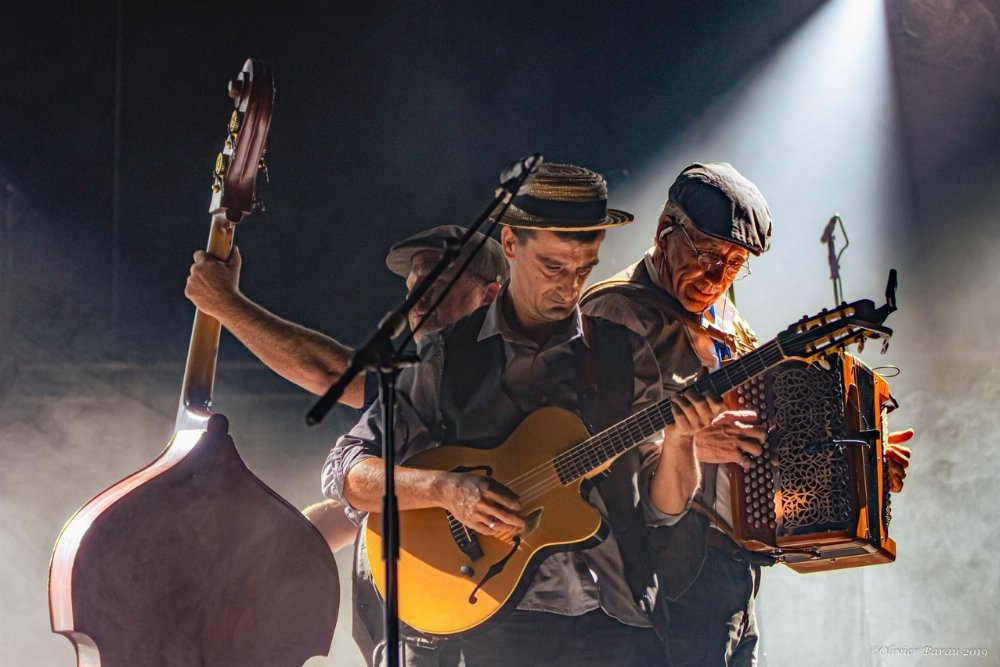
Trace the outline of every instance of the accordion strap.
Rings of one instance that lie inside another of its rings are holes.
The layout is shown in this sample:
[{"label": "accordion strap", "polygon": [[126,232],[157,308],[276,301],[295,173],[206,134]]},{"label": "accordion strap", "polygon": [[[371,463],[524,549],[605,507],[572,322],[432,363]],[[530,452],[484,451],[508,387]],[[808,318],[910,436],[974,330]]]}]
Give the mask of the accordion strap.
[{"label": "accordion strap", "polygon": [[690,504],[690,510],[706,519],[709,523],[710,529],[716,529],[731,539],[736,543],[735,536],[732,530],[720,514],[697,499]]},{"label": "accordion strap", "polygon": [[673,315],[687,324],[695,330],[726,346],[734,356],[741,351],[737,337],[724,331],[713,324],[704,324],[701,317],[685,309],[677,299],[661,288],[627,280],[608,279],[595,284],[586,291],[581,300],[581,305],[604,293],[615,293],[633,298],[644,299],[655,304],[660,309]]}]

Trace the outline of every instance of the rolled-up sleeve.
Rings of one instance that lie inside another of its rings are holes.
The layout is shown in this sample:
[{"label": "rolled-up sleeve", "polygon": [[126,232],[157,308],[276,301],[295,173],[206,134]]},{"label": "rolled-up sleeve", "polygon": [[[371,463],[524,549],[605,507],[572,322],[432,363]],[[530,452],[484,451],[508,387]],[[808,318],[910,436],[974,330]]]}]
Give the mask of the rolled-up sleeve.
[{"label": "rolled-up sleeve", "polygon": [[353,508],[343,495],[345,479],[352,468],[361,460],[381,457],[381,405],[377,401],[362,416],[359,422],[346,434],[339,438],[330,452],[324,464],[322,474],[322,489],[324,496],[336,501],[346,508],[348,517],[358,523],[364,515]]},{"label": "rolled-up sleeve", "polygon": [[649,491],[652,477],[656,470],[659,460],[662,435],[659,435],[655,442],[648,442],[641,445],[642,462],[639,474],[639,495],[647,525],[651,527],[668,526],[675,525],[687,512],[690,507],[691,499],[689,499],[683,511],[677,514],[671,514],[665,513],[655,507],[651,500]]},{"label": "rolled-up sleeve", "polygon": [[[404,370],[399,376],[395,420],[395,447],[399,463],[434,444],[430,434],[430,427],[437,419],[437,389],[443,357],[443,344],[439,336],[432,334],[427,336],[418,351],[421,361],[415,366]],[[360,420],[351,430],[336,441],[324,464],[321,479],[323,495],[340,503],[346,508],[346,514],[358,524],[365,514],[353,508],[344,495],[345,480],[353,467],[363,460],[382,457],[382,411],[380,402],[375,402],[362,416]]]}]

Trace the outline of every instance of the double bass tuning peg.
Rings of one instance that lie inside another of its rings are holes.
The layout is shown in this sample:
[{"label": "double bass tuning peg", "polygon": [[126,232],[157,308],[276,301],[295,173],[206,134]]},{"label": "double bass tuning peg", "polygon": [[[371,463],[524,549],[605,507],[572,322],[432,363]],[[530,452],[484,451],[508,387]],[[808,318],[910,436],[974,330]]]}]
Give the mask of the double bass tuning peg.
[{"label": "double bass tuning peg", "polygon": [[244,74],[241,72],[239,76],[235,79],[230,80],[228,84],[228,93],[230,97],[235,100],[241,96],[245,83]]}]

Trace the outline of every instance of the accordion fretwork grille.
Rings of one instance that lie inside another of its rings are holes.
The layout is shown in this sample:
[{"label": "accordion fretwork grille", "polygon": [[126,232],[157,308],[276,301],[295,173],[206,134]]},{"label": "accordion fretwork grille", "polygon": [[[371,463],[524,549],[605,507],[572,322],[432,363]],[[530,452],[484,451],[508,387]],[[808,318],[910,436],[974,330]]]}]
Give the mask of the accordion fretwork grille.
[{"label": "accordion fretwork grille", "polygon": [[[842,446],[829,447],[824,444],[844,436],[843,379],[839,363],[829,370],[799,362],[789,362],[748,383],[739,391],[738,402],[766,416],[769,434],[764,446],[764,455],[755,459],[745,477],[744,498],[746,510],[741,519],[749,530],[769,526],[779,536],[843,529],[850,526],[853,513],[848,456]],[[781,501],[780,519],[775,510],[775,497],[778,490]]]}]

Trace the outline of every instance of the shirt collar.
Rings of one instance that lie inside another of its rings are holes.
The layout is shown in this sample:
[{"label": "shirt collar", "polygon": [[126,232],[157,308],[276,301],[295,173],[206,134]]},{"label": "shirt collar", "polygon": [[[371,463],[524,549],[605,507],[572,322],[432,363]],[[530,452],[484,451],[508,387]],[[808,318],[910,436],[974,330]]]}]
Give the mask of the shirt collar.
[{"label": "shirt collar", "polygon": [[[502,304],[508,292],[509,283],[505,283],[496,297],[488,308],[483,324],[478,335],[477,343],[493,336],[499,335],[505,342],[537,347],[539,346],[519,332],[505,317]],[[572,341],[583,336],[582,316],[577,305],[569,316],[563,321],[544,347],[551,347]],[[584,339],[584,343],[589,347],[589,342]]]}]

